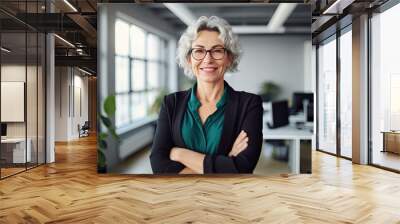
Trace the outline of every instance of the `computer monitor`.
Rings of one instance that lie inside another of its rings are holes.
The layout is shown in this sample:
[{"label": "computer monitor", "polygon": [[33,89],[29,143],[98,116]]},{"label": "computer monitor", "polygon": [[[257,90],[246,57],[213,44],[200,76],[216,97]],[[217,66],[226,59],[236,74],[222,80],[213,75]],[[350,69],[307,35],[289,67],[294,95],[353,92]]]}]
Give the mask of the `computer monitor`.
[{"label": "computer monitor", "polygon": [[276,101],[271,103],[272,120],[272,124],[270,123],[267,124],[269,128],[275,128],[285,126],[289,124],[289,114],[288,101],[286,100],[282,100],[284,101]]},{"label": "computer monitor", "polygon": [[7,124],[5,123],[1,123],[1,136],[7,136]]},{"label": "computer monitor", "polygon": [[293,93],[293,100],[291,109],[291,113],[294,114],[298,113],[299,112],[304,112],[303,109],[303,102],[304,100],[308,100],[309,105],[312,104],[313,104],[313,93],[300,92],[297,92]]},{"label": "computer monitor", "polygon": [[306,121],[309,122],[313,122],[314,120],[314,110],[313,103],[309,103],[307,106],[306,117]]}]

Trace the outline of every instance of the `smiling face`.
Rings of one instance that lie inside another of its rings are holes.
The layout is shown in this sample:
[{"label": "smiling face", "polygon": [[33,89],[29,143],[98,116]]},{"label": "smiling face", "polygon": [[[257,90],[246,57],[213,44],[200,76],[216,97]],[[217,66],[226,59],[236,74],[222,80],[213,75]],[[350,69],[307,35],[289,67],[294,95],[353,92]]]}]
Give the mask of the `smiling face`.
[{"label": "smiling face", "polygon": [[[199,60],[194,58],[192,53],[189,56],[189,63],[195,76],[197,81],[204,82],[211,82],[216,83],[221,81],[224,79],[224,75],[231,62],[228,52],[225,52],[225,55],[221,59],[217,60],[212,57],[209,50],[204,58]],[[222,40],[219,39],[219,33],[215,31],[202,30],[198,34],[197,39],[193,41],[192,45],[192,49],[196,49],[215,50],[215,55],[218,55],[219,53],[217,49],[221,49],[224,48],[224,44]]]}]

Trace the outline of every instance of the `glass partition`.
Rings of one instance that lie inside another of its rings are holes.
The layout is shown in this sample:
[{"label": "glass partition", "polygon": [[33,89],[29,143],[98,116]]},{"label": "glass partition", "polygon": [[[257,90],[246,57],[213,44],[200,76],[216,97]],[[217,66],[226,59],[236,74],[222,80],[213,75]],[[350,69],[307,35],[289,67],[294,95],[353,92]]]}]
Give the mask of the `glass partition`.
[{"label": "glass partition", "polygon": [[396,28],[400,19],[400,3],[379,14],[374,14],[371,20],[372,48],[371,63],[372,67],[371,76],[371,96],[370,101],[371,107],[371,130],[370,128],[372,144],[371,159],[372,164],[395,170],[400,171],[400,102],[399,98],[400,94],[400,65],[399,61],[400,43],[400,34]]},{"label": "glass partition", "polygon": [[336,154],[336,136],[337,131],[336,122],[336,61],[336,36],[331,36],[326,42],[319,45],[318,50],[318,90],[319,94],[318,107],[318,141],[317,149],[331,153]]},{"label": "glass partition", "polygon": [[27,37],[25,32],[3,33],[1,35],[1,45],[3,50],[1,50],[1,106],[0,105],[1,113],[2,134],[1,145],[1,156],[2,166],[1,175],[4,177],[26,170],[26,159],[30,157],[30,150],[26,151],[27,144],[26,139],[27,128],[26,121],[26,81],[27,67],[26,63],[27,57],[27,50],[26,45]]},{"label": "glass partition", "polygon": [[27,80],[26,85],[26,102],[27,124],[27,140],[26,138],[27,146],[27,168],[33,167],[37,165],[37,151],[38,147],[37,134],[38,110],[38,100],[37,102],[38,94],[37,82],[38,78],[38,51],[37,47],[38,43],[38,36],[36,32],[27,32],[27,53],[28,51],[27,60],[27,72],[26,76]]},{"label": "glass partition", "polygon": [[[45,163],[45,71],[45,60],[46,56],[45,47],[45,35],[33,27],[5,14],[0,11],[0,39],[1,55],[0,59],[1,103],[0,107],[1,133],[0,156],[0,178],[4,178],[37,166],[37,165]],[[43,9],[44,1],[26,2],[26,1],[18,3],[17,13],[22,17],[24,12],[32,13],[43,13]],[[1,3],[0,7],[7,3]],[[9,21],[6,23],[2,22],[5,20]]]},{"label": "glass partition", "polygon": [[37,82],[37,104],[38,102],[37,109],[37,132],[38,130],[37,137],[37,159],[38,165],[44,164],[46,159],[45,142],[45,102],[46,96],[45,98],[46,89],[45,91],[46,86],[45,81],[46,81],[45,77],[46,54],[45,47],[46,43],[45,34],[39,32],[38,37],[38,62],[37,69],[38,67]]},{"label": "glass partition", "polygon": [[340,37],[340,154],[345,157],[352,158],[352,37],[351,26],[349,26]]}]

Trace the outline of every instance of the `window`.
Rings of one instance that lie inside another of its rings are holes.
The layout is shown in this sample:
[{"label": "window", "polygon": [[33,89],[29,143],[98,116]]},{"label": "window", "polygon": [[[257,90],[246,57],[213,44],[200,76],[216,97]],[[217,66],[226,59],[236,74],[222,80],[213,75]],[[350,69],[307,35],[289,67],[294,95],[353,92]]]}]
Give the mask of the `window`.
[{"label": "window", "polygon": [[352,157],[352,34],[351,29],[345,33],[340,36],[340,137],[340,145],[341,143],[340,151],[340,155],[350,158]]},{"label": "window", "polygon": [[371,20],[371,48],[371,78],[370,82],[371,88],[371,97],[370,101],[371,115],[371,129],[372,151],[371,155],[373,164],[397,170],[400,170],[400,158],[398,149],[400,145],[400,102],[399,98],[400,92],[400,65],[398,55],[400,51],[400,34],[397,29],[400,18],[400,3],[380,13],[374,14]]},{"label": "window", "polygon": [[318,149],[344,158],[351,159],[352,157],[352,80],[352,25],[349,24],[338,32],[320,43],[318,50],[318,102],[317,106],[318,110]]},{"label": "window", "polygon": [[167,66],[165,54],[166,40],[155,34],[149,32],[142,28],[119,19],[116,20],[115,27],[115,81],[116,103],[117,107],[116,116],[116,127],[120,128],[152,116],[150,109],[158,95],[164,89],[165,85]]},{"label": "window", "polygon": [[319,91],[318,114],[319,119],[318,126],[318,147],[320,150],[336,154],[336,136],[337,131],[336,124],[336,40],[334,35],[331,40],[324,44],[321,44],[318,49],[318,93]]}]

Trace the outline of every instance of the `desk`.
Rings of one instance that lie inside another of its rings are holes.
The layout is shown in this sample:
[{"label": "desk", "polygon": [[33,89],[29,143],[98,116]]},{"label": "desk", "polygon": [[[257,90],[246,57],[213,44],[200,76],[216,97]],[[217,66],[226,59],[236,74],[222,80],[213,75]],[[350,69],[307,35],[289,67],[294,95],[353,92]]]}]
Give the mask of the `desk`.
[{"label": "desk", "polygon": [[[301,141],[312,141],[313,133],[307,129],[308,130],[301,129],[297,129],[293,123],[290,123],[289,125],[273,129],[268,128],[266,124],[268,120],[268,114],[265,114],[263,118],[263,140],[286,140],[290,141],[289,158],[289,166],[293,174],[300,174],[301,158]],[[310,164],[302,164],[305,165],[309,165],[311,168],[311,157],[309,159],[304,161]],[[311,156],[311,143],[310,145],[310,156]]]},{"label": "desk", "polygon": [[400,132],[398,131],[384,131],[380,133],[383,133],[383,148],[382,152],[389,152],[393,153],[400,154]]},{"label": "desk", "polygon": [[[2,157],[7,161],[5,162],[14,163],[20,163],[31,162],[31,146],[32,142],[30,138],[27,138],[27,142],[26,153],[25,155],[25,138],[7,138],[5,139],[1,139],[2,149]],[[6,154],[4,158],[3,154]],[[12,158],[11,156],[12,153]],[[8,157],[10,158],[5,158]]]}]

